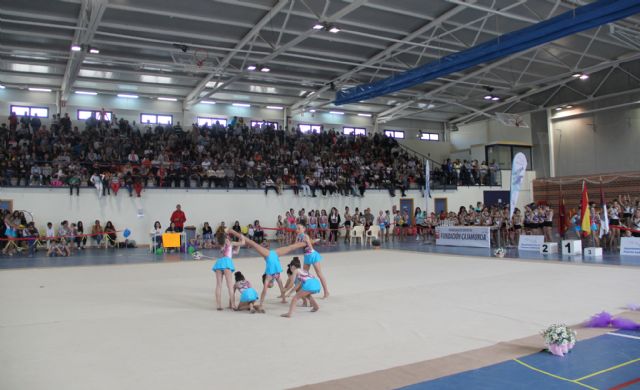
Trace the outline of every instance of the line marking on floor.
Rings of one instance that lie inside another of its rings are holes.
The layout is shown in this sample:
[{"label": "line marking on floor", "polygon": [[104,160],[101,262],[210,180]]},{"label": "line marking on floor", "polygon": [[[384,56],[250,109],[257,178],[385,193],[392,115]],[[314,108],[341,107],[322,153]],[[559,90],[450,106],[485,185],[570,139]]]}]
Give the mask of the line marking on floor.
[{"label": "line marking on floor", "polygon": [[633,339],[637,339],[640,340],[640,337],[636,336],[628,335],[624,334],[620,334],[611,332],[606,334],[608,335],[621,337]]},{"label": "line marking on floor", "polygon": [[637,358],[632,360],[601,370],[596,372],[585,376],[574,380],[575,381],[581,381],[598,375],[607,372],[617,369],[636,362],[640,361],[640,358]]},{"label": "line marking on floor", "polygon": [[635,379],[634,379],[624,383],[617,385],[616,386],[609,389],[610,390],[619,390],[630,386],[637,383],[640,383],[640,377]]},{"label": "line marking on floor", "polygon": [[562,377],[548,372],[537,368],[526,363],[518,359],[514,359],[516,362],[532,370],[543,374],[554,378],[572,383],[576,384],[583,387],[593,390],[598,390],[597,388],[581,383],[576,380],[574,380],[567,378]]}]

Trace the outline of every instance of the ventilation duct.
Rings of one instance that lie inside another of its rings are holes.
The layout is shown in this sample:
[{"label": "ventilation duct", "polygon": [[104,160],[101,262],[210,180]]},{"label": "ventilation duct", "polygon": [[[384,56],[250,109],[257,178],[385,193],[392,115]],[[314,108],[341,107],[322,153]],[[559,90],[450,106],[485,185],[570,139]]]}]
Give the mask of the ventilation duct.
[{"label": "ventilation duct", "polygon": [[334,104],[339,105],[356,102],[373,98],[401,90],[456,72],[460,71],[547,43],[557,39],[622,19],[640,12],[640,0],[600,0],[564,13],[555,17],[520,30],[512,32],[466,50],[446,56],[438,60],[376,82],[361,85],[337,92]]}]

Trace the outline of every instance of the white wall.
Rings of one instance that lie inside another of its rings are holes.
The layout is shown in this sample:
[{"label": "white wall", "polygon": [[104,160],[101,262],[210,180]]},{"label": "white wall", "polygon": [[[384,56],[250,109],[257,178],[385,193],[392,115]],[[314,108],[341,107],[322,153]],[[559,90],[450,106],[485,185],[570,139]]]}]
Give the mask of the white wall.
[{"label": "white wall", "polygon": [[[560,176],[635,171],[640,165],[640,155],[638,147],[640,146],[640,105],[582,114],[576,109],[563,112],[552,119],[556,175]],[[562,116],[577,114],[566,119]]]},{"label": "white wall", "polygon": [[[508,143],[523,143],[528,145],[532,145],[531,133],[530,129],[526,128],[508,127],[499,122],[494,119],[487,119],[458,126],[459,130],[450,133],[450,139],[453,150],[462,150],[471,148],[474,145],[482,145],[501,142]],[[522,117],[527,124],[531,125],[531,119],[529,114],[526,114]]]},{"label": "white wall", "polygon": [[[112,221],[118,230],[129,228],[132,232],[131,238],[141,244],[148,243],[148,232],[156,219],[166,228],[171,213],[179,202],[187,216],[187,226],[194,225],[200,228],[206,220],[214,227],[224,220],[229,226],[236,220],[245,225],[258,219],[264,227],[274,227],[278,214],[282,214],[290,208],[299,209],[304,207],[307,211],[311,209],[337,207],[342,212],[345,206],[365,208],[369,206],[376,215],[379,210],[390,210],[393,205],[399,205],[400,193],[394,198],[390,197],[387,191],[367,191],[364,198],[342,197],[296,197],[289,189],[282,196],[277,196],[272,192],[266,197],[262,191],[232,190],[228,192],[217,190],[151,189],[144,191],[141,198],[129,197],[124,189],[117,196],[97,197],[95,189],[83,188],[79,196],[69,196],[68,189],[28,188],[0,188],[0,199],[13,201],[14,209],[31,211],[38,227],[42,229],[48,221],[56,224],[65,219],[74,222],[82,219],[86,231],[95,219]],[[429,210],[433,210],[435,198],[448,198],[448,210],[457,211],[460,206],[467,206],[483,199],[483,191],[502,189],[497,187],[462,187],[455,191],[432,191],[432,197],[429,201]],[[536,174],[528,171],[518,205],[523,205],[532,201],[531,183]],[[408,197],[414,199],[414,207],[424,208],[425,200],[416,189],[407,192]],[[503,171],[504,191],[509,189],[509,171]],[[144,217],[138,218],[138,209],[143,209]]]},{"label": "white wall", "polygon": [[467,160],[478,160],[478,162],[484,161],[486,157],[485,150],[485,145],[483,144],[481,145],[472,145],[469,149],[458,150],[450,154],[451,161],[458,159],[462,161]]}]

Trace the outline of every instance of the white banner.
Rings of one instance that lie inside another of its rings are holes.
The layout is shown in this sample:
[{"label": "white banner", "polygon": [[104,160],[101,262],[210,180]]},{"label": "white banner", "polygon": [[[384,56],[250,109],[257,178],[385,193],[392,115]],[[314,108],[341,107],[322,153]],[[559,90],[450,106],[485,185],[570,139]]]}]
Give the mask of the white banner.
[{"label": "white banner", "polygon": [[490,227],[476,227],[454,226],[438,226],[436,229],[436,245],[460,246],[469,247],[475,247],[490,248]]},{"label": "white banner", "polygon": [[621,237],[620,255],[633,256],[640,256],[640,237]]},{"label": "white banner", "polygon": [[540,247],[544,242],[544,235],[519,235],[518,251],[527,251],[538,252],[540,251]]},{"label": "white banner", "polygon": [[527,162],[526,157],[523,153],[517,153],[514,158],[512,163],[511,182],[510,205],[510,209],[509,220],[511,220],[517,201],[524,178],[527,166]]}]

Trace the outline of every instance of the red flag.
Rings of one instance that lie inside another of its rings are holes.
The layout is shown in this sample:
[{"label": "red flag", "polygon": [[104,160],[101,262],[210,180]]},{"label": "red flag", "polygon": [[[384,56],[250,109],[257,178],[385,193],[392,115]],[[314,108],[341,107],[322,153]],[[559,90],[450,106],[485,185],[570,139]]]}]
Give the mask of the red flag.
[{"label": "red flag", "polygon": [[561,193],[559,208],[559,220],[558,227],[560,236],[564,238],[564,235],[567,230],[568,226],[567,219],[565,204],[564,193]]},{"label": "red flag", "polygon": [[586,182],[583,181],[583,185],[581,201],[581,228],[582,232],[585,237],[591,234],[591,215],[589,205],[588,193],[587,188]]}]

